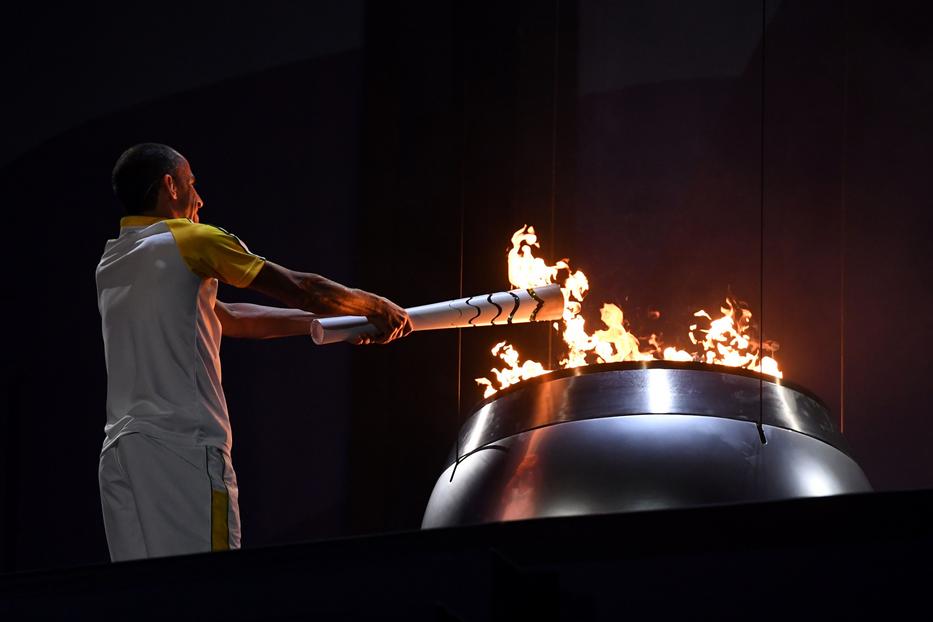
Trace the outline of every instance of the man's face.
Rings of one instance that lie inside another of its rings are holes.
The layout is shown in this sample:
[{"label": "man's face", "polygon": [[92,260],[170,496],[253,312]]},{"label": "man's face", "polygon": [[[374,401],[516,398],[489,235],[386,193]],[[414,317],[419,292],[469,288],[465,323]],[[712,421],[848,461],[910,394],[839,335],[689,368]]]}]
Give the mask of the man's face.
[{"label": "man's face", "polygon": [[181,217],[188,218],[194,222],[199,222],[198,216],[198,212],[204,204],[195,187],[195,178],[187,160],[183,160],[173,176],[175,183],[177,197],[173,202],[173,209],[177,217]]}]

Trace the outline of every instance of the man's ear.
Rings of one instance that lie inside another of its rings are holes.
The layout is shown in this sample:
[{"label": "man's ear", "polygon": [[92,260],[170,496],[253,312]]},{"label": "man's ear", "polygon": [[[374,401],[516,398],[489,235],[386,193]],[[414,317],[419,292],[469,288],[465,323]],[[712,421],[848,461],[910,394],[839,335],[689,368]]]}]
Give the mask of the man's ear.
[{"label": "man's ear", "polygon": [[162,183],[164,187],[173,200],[177,200],[178,196],[178,192],[173,176],[170,174],[166,173],[163,177]]}]

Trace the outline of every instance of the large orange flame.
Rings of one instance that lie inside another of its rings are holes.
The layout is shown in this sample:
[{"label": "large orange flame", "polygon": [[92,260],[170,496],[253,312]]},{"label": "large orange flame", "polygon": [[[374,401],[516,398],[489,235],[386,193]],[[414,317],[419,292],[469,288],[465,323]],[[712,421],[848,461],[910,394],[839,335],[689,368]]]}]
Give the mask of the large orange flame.
[{"label": "large orange flame", "polygon": [[[534,228],[526,225],[512,234],[512,247],[508,254],[508,274],[511,285],[516,288],[538,287],[560,281],[565,303],[562,321],[553,323],[554,329],[561,332],[568,354],[558,362],[561,368],[571,368],[594,363],[649,360],[692,361],[750,369],[781,378],[783,374],[774,358],[764,355],[764,350],[777,351],[777,343],[767,342],[763,346],[749,334],[752,314],[748,307],[730,296],[721,309],[722,316],[715,319],[702,309],[693,315],[709,321],[709,328],[699,328],[699,321],[689,327],[688,337],[697,350],[692,352],[661,344],[654,334],[647,341],[649,348],[643,348],[638,338],[627,330],[623,310],[615,304],[605,303],[600,310],[600,318],[605,327],[588,334],[581,311],[589,286],[587,278],[581,270],[572,271],[567,258],[550,265],[542,258],[534,256],[534,249],[540,247]],[[523,380],[550,372],[540,362],[527,360],[522,362],[518,351],[508,342],[499,342],[490,351],[505,363],[506,367],[490,369],[495,378],[479,378],[475,381],[485,388],[484,397],[489,397],[499,390]]]}]

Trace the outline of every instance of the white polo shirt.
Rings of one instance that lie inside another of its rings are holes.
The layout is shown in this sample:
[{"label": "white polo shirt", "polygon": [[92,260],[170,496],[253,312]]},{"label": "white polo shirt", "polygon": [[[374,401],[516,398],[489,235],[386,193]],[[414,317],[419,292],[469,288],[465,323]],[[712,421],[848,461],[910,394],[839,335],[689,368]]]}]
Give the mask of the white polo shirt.
[{"label": "white polo shirt", "polygon": [[104,451],[123,434],[139,432],[173,443],[192,446],[216,446],[229,453],[231,449],[231,430],[221,381],[220,348],[222,329],[214,308],[219,280],[237,287],[248,287],[266,260],[251,253],[236,237],[219,228],[182,219],[132,216],[121,219],[120,237],[108,241],[96,272],[98,298],[108,379]]}]

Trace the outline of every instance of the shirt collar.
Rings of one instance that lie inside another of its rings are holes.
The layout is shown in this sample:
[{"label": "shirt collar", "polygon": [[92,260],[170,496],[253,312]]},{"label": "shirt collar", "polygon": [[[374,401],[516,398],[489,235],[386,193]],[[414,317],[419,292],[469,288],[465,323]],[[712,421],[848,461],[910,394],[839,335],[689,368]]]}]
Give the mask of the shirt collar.
[{"label": "shirt collar", "polygon": [[168,219],[167,218],[158,216],[150,216],[132,215],[128,216],[122,217],[120,221],[120,228],[139,227],[145,227],[160,221]]}]

